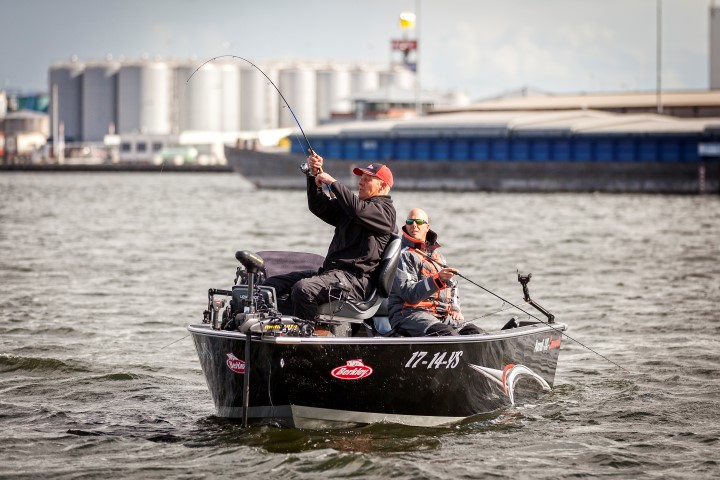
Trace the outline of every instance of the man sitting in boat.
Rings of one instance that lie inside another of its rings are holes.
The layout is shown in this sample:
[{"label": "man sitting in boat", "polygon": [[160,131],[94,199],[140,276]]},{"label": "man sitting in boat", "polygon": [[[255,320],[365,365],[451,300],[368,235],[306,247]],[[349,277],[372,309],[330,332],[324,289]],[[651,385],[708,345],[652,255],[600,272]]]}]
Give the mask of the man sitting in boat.
[{"label": "man sitting in boat", "polygon": [[[381,256],[393,233],[397,231],[395,210],[389,192],[393,184],[393,177],[389,167],[376,162],[363,168],[354,168],[353,174],[360,176],[358,196],[352,193],[350,189],[322,170],[323,158],[312,152],[307,161],[315,176],[309,176],[307,182],[307,197],[310,211],[322,220],[336,228],[322,267],[317,271],[310,270],[293,272],[268,278],[263,284],[275,288],[278,298],[290,293],[289,304],[280,305],[281,310],[292,310],[283,312],[305,320],[315,321],[319,304],[329,303],[331,290],[338,294],[338,282],[349,289],[349,299],[364,299],[373,288],[371,275],[380,262]],[[334,198],[331,198],[322,191],[323,184],[329,186]]]},{"label": "man sitting in boat", "polygon": [[399,334],[411,336],[451,335],[479,334],[484,332],[474,325],[465,323],[458,300],[457,293],[456,269],[445,267],[445,260],[438,251],[437,235],[430,227],[427,212],[417,208],[410,211],[403,227],[403,247],[392,291],[388,300],[389,323]]}]

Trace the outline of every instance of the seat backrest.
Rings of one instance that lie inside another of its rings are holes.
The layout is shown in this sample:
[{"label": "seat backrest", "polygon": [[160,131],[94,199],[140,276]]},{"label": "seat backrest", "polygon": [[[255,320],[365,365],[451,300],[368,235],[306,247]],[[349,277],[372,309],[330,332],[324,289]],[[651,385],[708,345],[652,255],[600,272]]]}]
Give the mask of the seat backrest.
[{"label": "seat backrest", "polygon": [[381,297],[387,298],[390,294],[397,271],[397,267],[399,262],[402,245],[401,237],[397,234],[392,235],[384,251],[376,273],[376,287]]}]

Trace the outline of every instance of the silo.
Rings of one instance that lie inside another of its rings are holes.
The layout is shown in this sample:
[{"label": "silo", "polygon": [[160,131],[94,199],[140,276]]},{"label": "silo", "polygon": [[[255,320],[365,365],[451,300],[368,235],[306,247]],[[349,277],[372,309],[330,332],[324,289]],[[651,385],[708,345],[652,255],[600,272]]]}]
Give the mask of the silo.
[{"label": "silo", "polygon": [[237,62],[225,63],[220,65],[221,85],[220,99],[221,101],[221,130],[225,132],[235,132],[240,130],[240,114],[241,102],[240,95],[241,91],[240,76],[240,68]]},{"label": "silo", "polygon": [[102,141],[105,134],[109,133],[110,125],[115,125],[117,121],[116,109],[117,101],[117,74],[120,67],[119,63],[113,62],[106,62],[86,65],[82,78],[82,140],[95,142]]},{"label": "silo", "polygon": [[351,72],[352,92],[354,94],[376,91],[379,87],[379,72],[376,68],[365,66],[363,67],[359,67]]},{"label": "silo", "polygon": [[[281,101],[280,96],[261,72],[250,66],[241,67],[241,130],[256,131],[264,129],[273,129],[278,128],[278,109]],[[269,78],[277,85],[279,80],[277,65],[258,65]]]},{"label": "silo", "polygon": [[138,62],[123,64],[118,73],[118,83],[117,134],[127,133],[166,134],[171,133],[171,121],[172,79],[170,67],[165,62]]},{"label": "silo", "polygon": [[[279,82],[278,86],[304,130],[317,125],[317,106],[316,102],[317,82],[316,72],[308,66],[295,66],[280,70]],[[287,128],[297,126],[292,114],[281,101],[279,122],[280,128]]]},{"label": "silo", "polygon": [[53,92],[55,86],[57,90],[57,116],[53,117],[53,101],[50,102],[50,118],[56,118],[58,123],[62,122],[64,126],[64,141],[80,141],[82,137],[82,76],[84,64],[73,62],[51,66],[49,72],[49,91]]},{"label": "silo", "polygon": [[222,120],[221,105],[222,81],[220,67],[214,63],[207,63],[197,70],[198,66],[193,64],[178,65],[175,69],[176,87],[179,122],[180,131],[194,130],[199,131],[220,131]]},{"label": "silo", "polygon": [[319,70],[317,73],[317,117],[320,122],[330,120],[333,112],[346,114],[352,112],[352,104],[349,98],[351,94],[352,83],[351,74],[348,68],[338,67]]},{"label": "silo", "polygon": [[391,69],[380,72],[380,76],[379,87],[382,88],[395,87],[407,90],[413,88],[415,79],[414,73],[410,70],[403,67],[392,67]]}]

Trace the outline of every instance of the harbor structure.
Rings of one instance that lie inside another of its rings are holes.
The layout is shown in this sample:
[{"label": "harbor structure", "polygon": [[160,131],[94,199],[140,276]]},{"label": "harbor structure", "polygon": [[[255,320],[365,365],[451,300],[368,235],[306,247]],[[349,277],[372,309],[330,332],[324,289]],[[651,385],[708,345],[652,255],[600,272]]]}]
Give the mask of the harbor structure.
[{"label": "harbor structure", "polygon": [[[378,161],[388,164],[396,177],[394,189],[512,191],[581,191],[659,193],[707,193],[720,191],[720,117],[683,119],[654,114],[622,114],[589,110],[519,111],[446,113],[415,118],[324,125],[307,131],[307,138],[315,151],[322,152],[327,168],[338,179],[352,182],[354,167]],[[260,187],[273,188],[301,187],[297,180],[297,167],[304,157],[305,145],[295,140],[288,153],[259,151],[226,146],[226,156],[233,168]]]},{"label": "harbor structure", "polygon": [[[327,125],[306,132],[314,148],[331,158],[348,160],[375,161],[413,160],[447,162],[499,161],[504,162],[661,162],[696,162],[702,160],[705,145],[720,142],[720,117],[683,119],[654,114],[621,114],[592,110],[565,110],[561,111],[499,111],[467,112],[439,114],[410,119]],[[295,142],[290,150],[298,154],[303,146]]]},{"label": "harbor structure", "polygon": [[[295,123],[292,116],[262,73],[239,59],[222,58],[211,62],[143,59],[130,61],[105,60],[84,62],[76,59],[50,66],[48,77],[49,91],[58,91],[57,118],[64,126],[66,142],[99,142],[105,134],[167,134],[188,131],[231,132],[292,127]],[[331,121],[334,113],[347,114],[352,105],[352,96],[378,89],[412,89],[413,73],[395,65],[389,66],[316,62],[276,62],[259,63],[259,67],[276,83],[299,118],[309,127]]]},{"label": "harbor structure", "polygon": [[715,1],[710,5],[709,18],[709,81],[710,89],[720,89],[720,5]]},{"label": "harbor structure", "polygon": [[[307,129],[329,122],[354,118],[355,96],[381,89],[385,91],[411,91],[413,73],[402,66],[298,61],[269,61],[256,63],[262,72],[239,58],[220,58],[210,62],[159,59],[82,61],[75,59],[50,66],[48,75],[53,152],[57,152],[59,145],[89,145],[108,153],[102,160],[143,162],[168,156],[166,149],[197,147],[210,153],[209,163],[225,163],[221,140],[228,143],[247,142],[255,144],[267,137],[279,137],[276,133],[260,134],[267,131],[287,134],[286,129],[296,127],[295,115]],[[279,87],[293,112],[270,85],[270,80]],[[201,143],[194,145],[172,145],[189,138]],[[435,96],[442,100],[456,96]]]}]

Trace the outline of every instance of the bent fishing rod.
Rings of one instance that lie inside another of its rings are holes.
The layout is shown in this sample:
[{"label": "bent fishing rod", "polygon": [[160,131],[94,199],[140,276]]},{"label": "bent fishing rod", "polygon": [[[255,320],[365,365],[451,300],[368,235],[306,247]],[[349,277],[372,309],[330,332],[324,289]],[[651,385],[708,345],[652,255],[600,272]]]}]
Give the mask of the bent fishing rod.
[{"label": "bent fishing rod", "polygon": [[207,64],[221,58],[232,58],[241,60],[248,63],[263,75],[277,92],[292,115],[295,122],[297,124],[311,154],[315,153],[296,115],[286,99],[278,87],[266,73],[253,62],[243,57],[235,55],[226,54],[214,57],[206,61],[193,71],[186,81],[186,85],[197,71]]},{"label": "bent fishing rod", "polygon": [[[527,315],[531,317],[578,344],[612,364],[619,368],[627,373],[631,373],[626,368],[613,361],[562,331],[554,327],[549,323],[544,321],[531,313],[509,301],[497,294],[461,274],[455,269],[453,269],[458,277],[462,278],[486,292],[492,295]],[[420,253],[440,268],[453,268],[436,260],[426,253],[416,249],[415,251]]]}]

